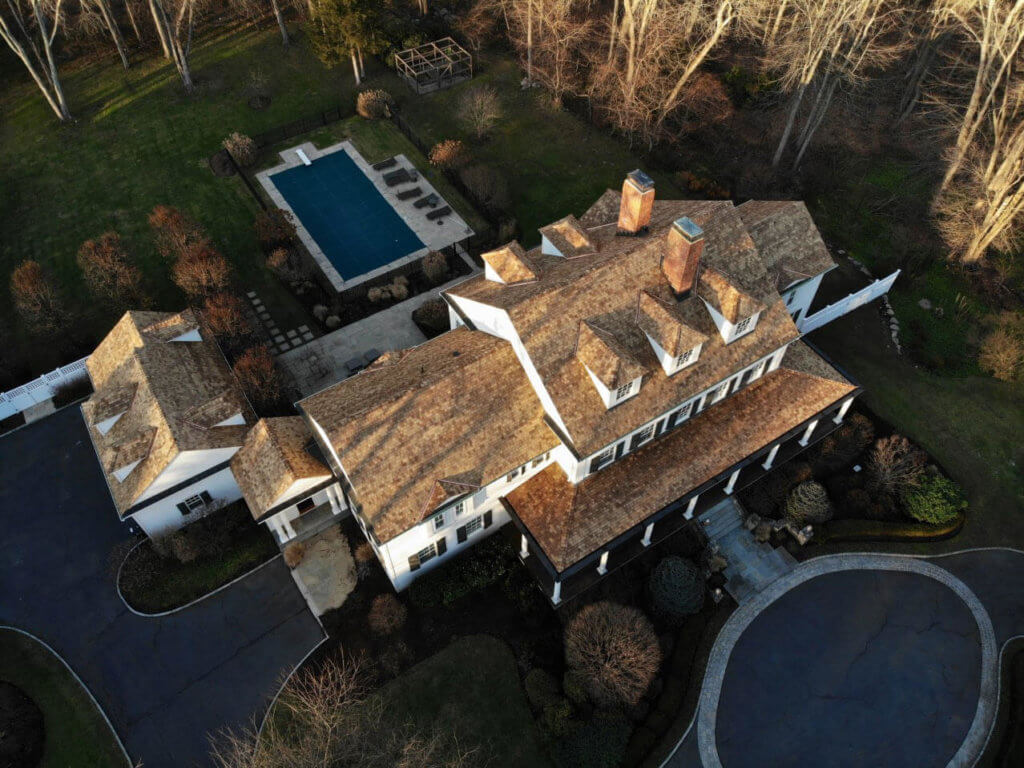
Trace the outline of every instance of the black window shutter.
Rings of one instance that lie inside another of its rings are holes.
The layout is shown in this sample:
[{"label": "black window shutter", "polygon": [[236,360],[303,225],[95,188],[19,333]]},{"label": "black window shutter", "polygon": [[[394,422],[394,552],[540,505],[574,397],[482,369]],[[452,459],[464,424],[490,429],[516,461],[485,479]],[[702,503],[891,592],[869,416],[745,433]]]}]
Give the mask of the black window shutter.
[{"label": "black window shutter", "polygon": [[208,504],[212,502],[212,498],[210,494],[206,491],[201,491],[200,496],[204,503]]},{"label": "black window shutter", "polygon": [[183,502],[176,505],[178,509],[183,516],[190,514],[190,511],[187,505]]},{"label": "black window shutter", "polygon": [[466,541],[467,537],[466,526],[462,526],[457,529],[457,542],[462,543]]},{"label": "black window shutter", "polygon": [[409,557],[409,563],[410,571],[417,571],[420,567],[420,563],[419,559],[417,555],[413,555]]},{"label": "black window shutter", "polygon": [[487,528],[491,526],[493,521],[493,514],[491,510],[489,510],[484,513],[483,518],[484,528]]},{"label": "black window shutter", "polygon": [[444,555],[446,553],[447,549],[446,537],[442,537],[436,541],[436,548],[438,556]]}]

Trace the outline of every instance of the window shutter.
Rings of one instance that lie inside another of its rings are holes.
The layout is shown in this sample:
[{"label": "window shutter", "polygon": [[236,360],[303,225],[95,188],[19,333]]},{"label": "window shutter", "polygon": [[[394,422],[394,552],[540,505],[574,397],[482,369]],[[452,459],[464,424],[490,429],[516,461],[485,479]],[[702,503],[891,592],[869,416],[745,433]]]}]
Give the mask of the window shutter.
[{"label": "window shutter", "polygon": [[206,491],[201,491],[200,496],[205,504],[209,504],[212,502],[212,498],[210,494]]},{"label": "window shutter", "polygon": [[436,542],[436,547],[438,556],[442,556],[446,553],[447,549],[446,537],[440,537]]},{"label": "window shutter", "polygon": [[191,513],[186,504],[183,502],[176,505],[179,511],[184,517]]},{"label": "window shutter", "polygon": [[483,517],[484,523],[484,528],[487,528],[491,526],[493,521],[493,514],[491,510],[489,510],[484,513]]},{"label": "window shutter", "polygon": [[464,543],[467,539],[467,535],[466,526],[461,526],[456,530],[457,536],[457,543]]},{"label": "window shutter", "polygon": [[417,555],[413,555],[409,557],[409,563],[410,571],[413,572],[420,568],[420,563],[419,559]]}]

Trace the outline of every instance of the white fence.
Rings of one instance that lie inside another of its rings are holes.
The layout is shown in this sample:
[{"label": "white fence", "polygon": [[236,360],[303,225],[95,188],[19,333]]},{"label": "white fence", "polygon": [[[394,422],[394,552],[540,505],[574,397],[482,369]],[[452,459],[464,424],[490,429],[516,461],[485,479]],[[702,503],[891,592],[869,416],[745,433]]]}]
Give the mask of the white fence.
[{"label": "white fence", "polygon": [[875,281],[859,291],[812,314],[804,317],[798,324],[799,329],[803,334],[814,330],[887,293],[900,273],[900,269],[885,278]]},{"label": "white fence", "polygon": [[87,377],[86,362],[87,358],[83,358],[66,366],[57,369],[21,386],[14,389],[0,394],[0,419],[4,419],[23,411],[38,403],[43,402],[51,398],[60,386]]}]

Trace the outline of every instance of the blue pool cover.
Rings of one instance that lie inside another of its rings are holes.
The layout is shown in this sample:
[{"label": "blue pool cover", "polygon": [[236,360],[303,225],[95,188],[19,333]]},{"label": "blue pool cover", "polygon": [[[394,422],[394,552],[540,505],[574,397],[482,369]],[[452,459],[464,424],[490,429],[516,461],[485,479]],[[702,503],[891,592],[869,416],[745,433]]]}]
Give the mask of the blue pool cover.
[{"label": "blue pool cover", "polygon": [[345,151],[336,151],[317,159],[309,166],[299,166],[273,175],[271,179],[298,219],[344,280],[348,280],[406,256],[424,247],[422,242],[397,213]]}]

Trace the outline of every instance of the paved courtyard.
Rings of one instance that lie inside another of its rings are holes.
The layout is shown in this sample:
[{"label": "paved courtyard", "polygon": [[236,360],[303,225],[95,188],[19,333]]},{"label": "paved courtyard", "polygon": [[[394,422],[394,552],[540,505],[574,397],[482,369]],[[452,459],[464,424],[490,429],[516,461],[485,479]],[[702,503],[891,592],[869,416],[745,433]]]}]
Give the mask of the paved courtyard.
[{"label": "paved courtyard", "polygon": [[226,726],[242,726],[263,711],[283,672],[292,669],[323,636],[280,558],[198,605],[162,618],[143,618],[131,613],[116,594],[108,563],[111,548],[127,536],[117,518],[77,407],[69,407],[43,420],[0,438],[0,526],[4,531],[0,555],[0,623],[24,629],[50,644],[79,674],[108,715],[132,758],[150,768],[185,768],[208,765],[208,734]]}]

